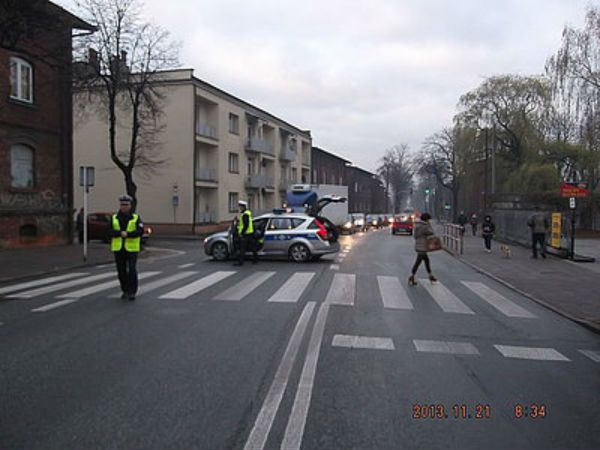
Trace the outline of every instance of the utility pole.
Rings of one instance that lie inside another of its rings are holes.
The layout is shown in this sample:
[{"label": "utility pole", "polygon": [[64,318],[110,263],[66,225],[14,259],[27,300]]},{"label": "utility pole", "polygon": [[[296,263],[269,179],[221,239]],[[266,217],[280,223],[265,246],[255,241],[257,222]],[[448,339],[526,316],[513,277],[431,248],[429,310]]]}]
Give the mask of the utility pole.
[{"label": "utility pole", "polygon": [[87,263],[88,247],[88,225],[87,221],[88,213],[88,200],[89,188],[94,185],[95,178],[94,167],[92,166],[80,166],[80,184],[83,188],[83,261]]}]

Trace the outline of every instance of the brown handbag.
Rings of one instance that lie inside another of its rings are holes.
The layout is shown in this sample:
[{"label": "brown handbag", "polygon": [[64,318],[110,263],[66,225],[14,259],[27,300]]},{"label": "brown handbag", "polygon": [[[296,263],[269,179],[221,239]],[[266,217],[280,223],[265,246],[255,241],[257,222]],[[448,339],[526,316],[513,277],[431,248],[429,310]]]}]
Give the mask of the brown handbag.
[{"label": "brown handbag", "polygon": [[437,251],[442,249],[442,244],[441,239],[437,236],[434,235],[427,238],[426,243],[427,252]]}]

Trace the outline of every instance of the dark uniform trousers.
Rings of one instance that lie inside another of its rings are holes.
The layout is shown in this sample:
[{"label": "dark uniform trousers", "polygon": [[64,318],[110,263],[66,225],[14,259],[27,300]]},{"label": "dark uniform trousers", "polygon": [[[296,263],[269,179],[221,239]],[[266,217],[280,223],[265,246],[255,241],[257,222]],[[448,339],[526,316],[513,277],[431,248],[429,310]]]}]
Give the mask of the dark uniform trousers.
[{"label": "dark uniform trousers", "polygon": [[131,295],[136,295],[138,288],[137,258],[138,254],[135,252],[128,252],[123,249],[115,253],[115,258],[121,290],[125,293]]},{"label": "dark uniform trousers", "polygon": [[258,259],[257,254],[257,247],[255,241],[254,234],[253,233],[249,234],[244,234],[239,237],[239,248],[238,263],[243,264],[246,251],[252,251],[253,255],[253,260],[255,263]]}]

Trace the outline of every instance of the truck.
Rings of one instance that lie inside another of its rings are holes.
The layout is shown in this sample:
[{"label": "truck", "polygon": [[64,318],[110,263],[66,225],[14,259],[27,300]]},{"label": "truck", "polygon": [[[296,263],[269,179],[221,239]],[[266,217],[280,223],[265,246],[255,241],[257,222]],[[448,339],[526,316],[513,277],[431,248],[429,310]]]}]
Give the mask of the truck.
[{"label": "truck", "polygon": [[348,190],[347,186],[333,185],[326,185],[294,184],[289,189],[286,196],[287,200],[287,206],[299,212],[304,208],[307,213],[321,216],[327,219],[340,230],[348,221],[348,206],[347,202],[348,194]]}]

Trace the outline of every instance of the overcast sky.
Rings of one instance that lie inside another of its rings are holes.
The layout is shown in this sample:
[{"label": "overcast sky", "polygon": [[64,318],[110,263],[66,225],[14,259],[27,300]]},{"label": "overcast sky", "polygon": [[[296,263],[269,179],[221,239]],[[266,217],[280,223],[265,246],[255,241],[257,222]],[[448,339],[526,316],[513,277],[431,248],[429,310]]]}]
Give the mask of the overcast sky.
[{"label": "overcast sky", "polygon": [[[386,148],[406,141],[414,151],[428,135],[451,123],[459,96],[478,85],[483,77],[503,73],[529,74],[542,72],[546,58],[557,50],[564,24],[582,26],[587,5],[600,3],[586,0],[221,0],[145,0],[145,16],[169,30],[175,39],[182,42],[181,66],[194,68],[196,76],[250,102],[299,127],[311,130],[314,144],[352,160],[357,165],[373,171]],[[54,0],[73,11],[73,0]]]}]

